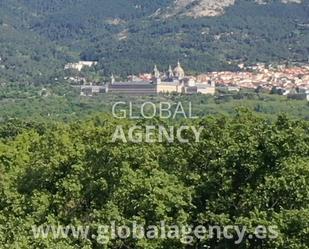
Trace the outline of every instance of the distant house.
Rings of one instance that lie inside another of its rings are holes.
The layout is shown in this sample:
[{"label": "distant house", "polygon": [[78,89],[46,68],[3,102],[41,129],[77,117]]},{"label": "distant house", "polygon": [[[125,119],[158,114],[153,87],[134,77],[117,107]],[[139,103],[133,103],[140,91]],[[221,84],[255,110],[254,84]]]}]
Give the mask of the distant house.
[{"label": "distant house", "polygon": [[307,93],[305,94],[309,94],[309,89],[304,87],[299,87],[297,90],[298,93],[302,94]]},{"label": "distant house", "polygon": [[74,69],[80,71],[85,67],[91,67],[97,65],[97,62],[95,61],[80,61],[76,63],[70,63],[65,65],[64,69],[66,70],[70,69]]},{"label": "distant house", "polygon": [[295,89],[291,89],[278,87],[273,87],[271,91],[272,94],[277,94],[285,96],[296,94],[297,94],[297,93]]},{"label": "distant house", "polygon": [[240,87],[236,86],[232,86],[226,85],[228,86],[221,86],[216,88],[219,90],[220,92],[220,90],[224,92],[238,92],[240,91]]},{"label": "distant house", "polygon": [[83,96],[92,96],[97,95],[101,93],[105,93],[106,91],[106,87],[104,86],[97,86],[87,85],[83,85],[81,86],[80,87],[80,95]]},{"label": "distant house", "polygon": [[287,96],[289,99],[300,100],[305,100],[309,101],[309,93],[302,93],[298,94],[290,94]]},{"label": "distant house", "polygon": [[214,84],[213,83],[211,84],[196,84],[197,89],[196,90],[197,94],[198,93],[204,94],[215,95],[215,93],[216,89]]}]

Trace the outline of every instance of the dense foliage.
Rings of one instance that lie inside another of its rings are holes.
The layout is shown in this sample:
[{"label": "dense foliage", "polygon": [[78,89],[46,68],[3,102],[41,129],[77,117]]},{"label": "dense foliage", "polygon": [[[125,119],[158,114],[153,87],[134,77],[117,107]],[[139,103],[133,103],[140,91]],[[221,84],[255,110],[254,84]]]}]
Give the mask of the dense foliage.
[{"label": "dense foliage", "polygon": [[[46,239],[34,239],[31,232],[32,225],[52,224],[57,225],[88,225],[95,231],[98,225],[114,220],[122,224],[130,224],[134,219],[143,224],[156,224],[161,220],[174,224],[230,225],[235,224],[249,227],[245,241],[239,245],[235,245],[233,239],[196,241],[190,246],[185,246],[178,240],[112,240],[106,248],[161,248],[165,249],[196,248],[227,249],[231,248],[308,249],[309,193],[309,123],[304,121],[292,121],[283,116],[278,117],[274,124],[246,112],[242,112],[233,118],[222,117],[197,119],[194,124],[206,126],[200,143],[181,144],[153,143],[155,144],[111,143],[111,135],[119,121],[107,116],[95,117],[88,121],[67,124],[59,123],[45,124],[14,121],[4,124],[0,128],[0,248],[59,248],[63,249],[80,248],[104,248],[93,239],[55,239],[51,236]],[[278,238],[261,240],[249,239],[252,229],[258,225],[277,225],[280,232]],[[135,122],[121,120],[121,124],[128,127]],[[144,121],[139,121],[139,125],[145,125]]]}]

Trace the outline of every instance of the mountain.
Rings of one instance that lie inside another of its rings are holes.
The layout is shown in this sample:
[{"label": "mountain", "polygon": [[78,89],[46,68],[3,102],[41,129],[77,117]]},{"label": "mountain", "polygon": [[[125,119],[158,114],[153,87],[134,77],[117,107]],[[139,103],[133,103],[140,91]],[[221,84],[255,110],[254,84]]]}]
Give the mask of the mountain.
[{"label": "mountain", "polygon": [[35,83],[37,84],[50,82],[58,69],[62,67],[63,61],[73,59],[69,52],[67,52],[65,47],[59,46],[49,39],[40,35],[31,29],[31,20],[35,17],[34,13],[25,8],[20,2],[12,0],[13,1],[0,0],[0,80],[0,84],[13,82],[22,83]]},{"label": "mountain", "polygon": [[149,1],[137,0],[0,0],[0,82],[39,83],[51,82],[61,76],[64,63],[81,59],[99,61],[98,69],[100,74],[108,75],[112,72],[123,75],[145,71],[149,71],[154,63],[160,64],[162,69],[180,59],[188,71],[199,72],[214,70],[234,70],[239,62],[252,63],[260,62],[277,63],[296,61],[301,63],[309,60],[309,0],[216,0],[155,0]]},{"label": "mountain", "polygon": [[225,9],[226,8],[234,4],[235,4],[235,0],[216,0],[218,1],[212,0],[177,0],[171,5],[162,12],[163,16],[168,17],[169,17],[177,15],[182,15],[195,17],[214,16],[220,15],[224,13]]},{"label": "mountain", "polygon": [[[169,17],[177,15],[190,16],[197,18],[199,17],[212,16],[216,16],[224,14],[226,8],[231,6],[235,4],[236,0],[177,0],[163,11],[163,13],[159,13],[166,17]],[[286,4],[293,3],[298,4],[302,4],[304,0],[281,0],[282,3]],[[262,0],[254,0],[258,4],[268,4],[272,1]]]}]

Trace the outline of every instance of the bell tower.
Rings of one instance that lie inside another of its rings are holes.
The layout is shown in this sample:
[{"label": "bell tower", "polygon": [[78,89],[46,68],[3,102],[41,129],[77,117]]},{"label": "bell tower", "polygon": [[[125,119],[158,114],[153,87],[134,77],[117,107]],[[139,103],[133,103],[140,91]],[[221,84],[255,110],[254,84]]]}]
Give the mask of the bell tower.
[{"label": "bell tower", "polygon": [[153,71],[153,78],[156,79],[160,78],[160,72],[155,64]]},{"label": "bell tower", "polygon": [[113,74],[111,76],[111,84],[114,84],[115,82],[115,78]]},{"label": "bell tower", "polygon": [[172,81],[174,77],[174,75],[171,65],[169,65],[168,73],[167,74],[168,80]]}]

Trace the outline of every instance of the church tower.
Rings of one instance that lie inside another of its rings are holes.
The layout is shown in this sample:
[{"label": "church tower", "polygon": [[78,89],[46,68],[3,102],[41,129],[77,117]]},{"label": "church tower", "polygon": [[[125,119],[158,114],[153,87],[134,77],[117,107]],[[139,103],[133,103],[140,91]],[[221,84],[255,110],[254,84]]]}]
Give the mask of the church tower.
[{"label": "church tower", "polygon": [[156,79],[160,78],[160,73],[156,65],[155,64],[153,71],[153,78]]},{"label": "church tower", "polygon": [[167,75],[168,80],[172,81],[174,77],[174,75],[171,65],[169,65],[169,67]]},{"label": "church tower", "polygon": [[161,80],[160,76],[161,76],[160,72],[155,64],[154,68],[153,73],[152,79],[153,77],[153,82],[158,85],[161,84]]},{"label": "church tower", "polygon": [[115,82],[115,78],[113,74],[111,76],[111,84],[114,84]]}]

